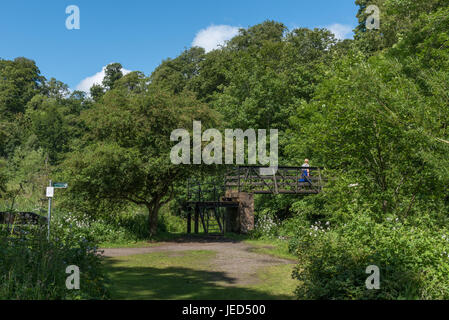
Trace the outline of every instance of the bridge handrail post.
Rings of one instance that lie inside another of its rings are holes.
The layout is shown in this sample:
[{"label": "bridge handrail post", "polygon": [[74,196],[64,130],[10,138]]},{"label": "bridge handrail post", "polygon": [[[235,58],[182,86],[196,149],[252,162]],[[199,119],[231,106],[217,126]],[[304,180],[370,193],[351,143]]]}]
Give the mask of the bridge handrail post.
[{"label": "bridge handrail post", "polygon": [[238,166],[238,192],[240,193],[241,189],[241,185],[240,178],[241,180],[240,170],[240,166]]},{"label": "bridge handrail post", "polygon": [[298,169],[295,170],[296,174],[295,184],[296,186],[296,193],[300,192],[299,191],[299,174]]},{"label": "bridge handrail post", "polygon": [[278,194],[278,187],[277,183],[276,174],[277,173],[273,172],[273,179],[275,190],[275,195]]}]

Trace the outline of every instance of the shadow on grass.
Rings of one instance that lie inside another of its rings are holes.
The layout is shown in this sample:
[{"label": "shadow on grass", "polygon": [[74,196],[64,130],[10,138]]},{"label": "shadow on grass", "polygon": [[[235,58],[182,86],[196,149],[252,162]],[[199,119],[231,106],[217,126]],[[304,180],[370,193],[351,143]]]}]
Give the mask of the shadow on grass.
[{"label": "shadow on grass", "polygon": [[199,234],[189,234],[185,233],[181,234],[161,233],[156,236],[148,242],[171,242],[175,243],[194,242],[202,243],[219,242],[237,243],[242,241],[246,239],[246,237],[242,236],[227,234],[225,236],[215,235],[208,235],[203,233]]},{"label": "shadow on grass", "polygon": [[178,300],[178,299],[193,300],[283,300],[293,299],[291,296],[283,295],[274,295],[259,291],[251,288],[230,286],[228,285],[235,285],[236,279],[228,277],[225,273],[212,271],[197,270],[181,267],[167,267],[163,268],[145,267],[125,267],[118,261],[111,258],[106,258],[105,260],[110,279],[110,287],[113,299]]}]

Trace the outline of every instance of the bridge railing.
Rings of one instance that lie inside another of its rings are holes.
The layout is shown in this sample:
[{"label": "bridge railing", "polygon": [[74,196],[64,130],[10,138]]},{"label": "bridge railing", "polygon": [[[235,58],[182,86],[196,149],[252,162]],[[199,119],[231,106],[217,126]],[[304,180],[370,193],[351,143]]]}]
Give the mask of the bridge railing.
[{"label": "bridge railing", "polygon": [[270,175],[265,175],[261,174],[261,169],[267,169],[266,167],[252,166],[240,166],[232,169],[226,174],[225,181],[225,185],[226,189],[241,192],[246,192],[258,194],[314,194],[319,193],[322,189],[324,182],[322,175],[322,168],[318,167],[289,167],[285,166],[279,167]]},{"label": "bridge railing", "polygon": [[224,196],[226,192],[226,188],[224,182],[225,181],[215,182],[201,182],[193,180],[189,180],[187,187],[187,197],[189,201],[198,202],[219,202],[222,196]]}]

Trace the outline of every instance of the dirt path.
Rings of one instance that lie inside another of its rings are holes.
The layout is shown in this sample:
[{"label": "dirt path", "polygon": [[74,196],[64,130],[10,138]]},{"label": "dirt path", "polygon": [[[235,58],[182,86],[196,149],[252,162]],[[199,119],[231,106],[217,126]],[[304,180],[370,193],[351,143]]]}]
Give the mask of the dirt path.
[{"label": "dirt path", "polygon": [[225,273],[227,277],[234,280],[227,285],[245,285],[257,283],[259,281],[256,274],[259,268],[285,264],[293,264],[295,261],[274,257],[270,255],[258,253],[251,251],[256,247],[240,242],[215,242],[194,242],[172,243],[164,243],[155,247],[141,248],[126,248],[104,249],[103,255],[110,257],[117,257],[151,253],[156,252],[173,252],[173,254],[196,250],[207,250],[217,252],[217,256],[213,261],[213,271],[217,271]]}]

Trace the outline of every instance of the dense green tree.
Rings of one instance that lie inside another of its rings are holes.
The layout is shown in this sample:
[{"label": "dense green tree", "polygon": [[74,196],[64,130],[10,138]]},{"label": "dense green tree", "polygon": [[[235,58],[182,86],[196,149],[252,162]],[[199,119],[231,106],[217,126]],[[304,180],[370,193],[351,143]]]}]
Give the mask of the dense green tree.
[{"label": "dense green tree", "polygon": [[48,154],[52,161],[57,161],[62,159],[64,152],[68,151],[69,134],[68,136],[69,129],[63,113],[63,106],[59,103],[57,99],[51,98],[41,95],[36,95],[28,104],[26,116],[30,121],[30,130],[37,138],[38,142],[38,146],[43,148]]},{"label": "dense green tree", "polygon": [[177,58],[164,60],[155,70],[150,77],[150,81],[153,83],[164,87],[175,93],[181,92],[188,87],[189,82],[199,73],[199,64],[204,58],[204,48],[193,47],[192,49],[186,50],[180,55]]},{"label": "dense green tree", "polygon": [[90,89],[90,94],[93,100],[97,102],[102,98],[105,92],[104,87],[98,84],[94,84]]},{"label": "dense green tree", "polygon": [[265,42],[282,42],[284,35],[284,33],[288,30],[284,24],[274,21],[267,20],[260,24],[250,27],[247,29],[242,28],[239,30],[239,34],[229,41],[227,45],[230,48],[234,50],[245,50],[251,47],[262,47]]},{"label": "dense green tree", "polygon": [[15,113],[25,112],[25,107],[27,103],[33,96],[41,91],[45,78],[41,75],[39,70],[34,61],[24,58],[17,58],[12,61],[8,60],[0,60],[0,116],[3,118],[13,118]]},{"label": "dense green tree", "polygon": [[399,59],[404,66],[404,73],[416,79],[419,79],[419,73],[423,70],[430,70],[446,72],[449,67],[449,37],[447,31],[449,27],[449,6],[438,10],[430,14],[421,16],[415,22],[408,32],[404,34],[400,41],[388,52],[389,56]]},{"label": "dense green tree", "polygon": [[54,78],[51,78],[50,81],[45,82],[44,85],[44,93],[51,98],[57,99],[58,100],[62,100],[67,97],[70,96],[70,92],[67,84],[62,83],[64,82],[59,81]]},{"label": "dense green tree", "polygon": [[7,181],[6,170],[6,162],[4,159],[0,159],[0,200],[5,195],[7,191],[6,186]]},{"label": "dense green tree", "polygon": [[[220,79],[219,89],[215,90],[209,100],[212,107],[224,115],[228,127],[244,129],[251,128],[267,129],[276,128],[280,130],[281,156],[281,161],[287,162],[282,158],[283,150],[283,135],[289,124],[287,119],[294,114],[296,106],[302,101],[310,100],[317,84],[324,75],[325,66],[333,59],[336,42],[334,37],[327,29],[297,29],[287,33],[281,42],[278,37],[271,37],[235,52],[230,52],[223,48],[225,58],[221,69],[222,79]],[[212,74],[206,67],[211,67],[215,70],[219,69],[215,63],[201,69],[199,79],[204,79],[201,73]],[[338,46],[339,51],[344,50]],[[217,55],[221,51],[217,50]]]},{"label": "dense green tree", "polygon": [[[448,7],[449,3],[444,0],[428,0],[424,1],[402,0],[356,0],[356,4],[359,8],[357,15],[359,23],[355,30],[355,37],[357,44],[364,52],[372,54],[383,49],[390,48],[400,40],[416,23],[420,16],[426,15],[429,13],[434,12],[443,7]],[[366,25],[366,21],[369,15],[366,10],[369,5],[375,5],[379,8],[380,18],[380,30],[367,30]]]},{"label": "dense green tree", "polygon": [[118,80],[115,84],[116,87],[119,88],[127,90],[130,93],[140,93],[144,92],[147,88],[148,82],[148,80],[142,72],[138,71],[135,71],[130,73]]},{"label": "dense green tree", "polygon": [[110,90],[114,88],[114,85],[116,81],[123,77],[122,69],[122,65],[119,63],[113,63],[108,65],[105,69],[105,76],[102,82],[103,86],[107,89]]},{"label": "dense green tree", "polygon": [[13,155],[15,148],[21,144],[26,138],[26,126],[27,122],[22,113],[12,116],[10,122],[4,119],[0,119],[0,157],[4,157],[6,158]]},{"label": "dense green tree", "polygon": [[191,128],[193,119],[202,120],[206,124],[211,122],[211,113],[206,106],[198,102],[192,94],[173,95],[153,85],[143,92],[131,92],[125,87],[118,87],[105,94],[101,104],[83,114],[89,131],[85,139],[89,142],[85,148],[74,153],[65,163],[67,178],[71,186],[71,190],[83,198],[95,201],[105,200],[111,203],[132,203],[147,207],[149,214],[149,232],[154,235],[157,230],[158,209],[173,197],[173,188],[175,183],[183,182],[194,167],[171,164],[170,153],[173,144],[170,140],[171,131],[180,128]]},{"label": "dense green tree", "polygon": [[203,60],[200,61],[198,65],[199,69],[199,74],[191,79],[188,84],[189,89],[197,93],[199,99],[205,102],[210,102],[215,93],[222,93],[224,88],[229,84],[229,79],[228,74],[231,69],[234,59],[235,53],[225,47],[218,50],[214,50],[208,53]]},{"label": "dense green tree", "polygon": [[[449,112],[447,103],[423,95],[419,87],[413,80],[401,75],[401,65],[395,61],[380,57],[372,58],[368,63],[361,58],[351,57],[340,61],[333,71],[333,76],[321,84],[313,103],[300,105],[297,118],[292,118],[292,123],[297,123],[297,134],[292,140],[292,144],[298,146],[291,151],[306,147],[316,160],[329,167],[353,176],[354,182],[360,184],[365,200],[382,212],[397,210],[407,213],[414,202],[417,195],[442,199],[445,187],[449,182],[449,176],[444,168],[449,165],[448,160],[444,155],[449,151],[449,146],[440,140],[448,140],[449,133],[442,124],[447,123]],[[439,75],[435,75],[431,82],[438,82]]]}]

